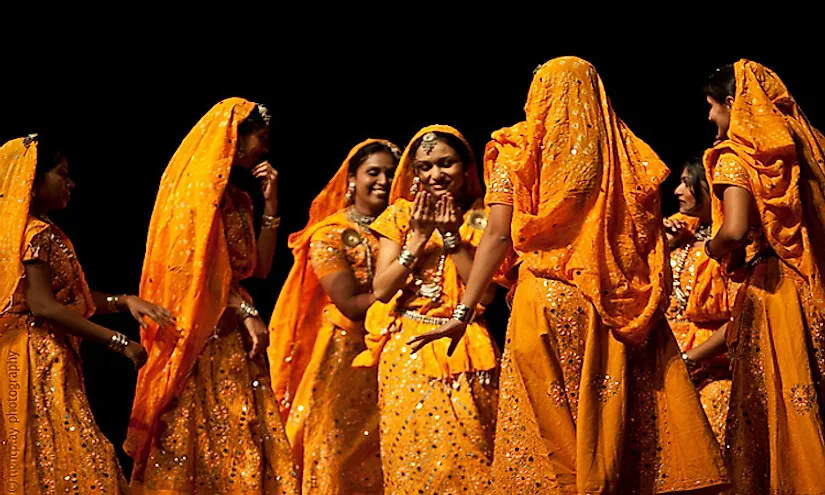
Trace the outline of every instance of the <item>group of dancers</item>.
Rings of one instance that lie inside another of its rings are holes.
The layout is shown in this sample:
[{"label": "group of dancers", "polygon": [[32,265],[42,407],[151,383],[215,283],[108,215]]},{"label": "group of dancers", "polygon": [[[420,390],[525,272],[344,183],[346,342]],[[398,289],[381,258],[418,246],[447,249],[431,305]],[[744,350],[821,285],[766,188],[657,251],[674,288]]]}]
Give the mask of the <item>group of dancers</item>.
[{"label": "group of dancers", "polygon": [[[418,131],[404,150],[383,139],[368,139],[355,146],[310,208],[308,226],[288,238],[294,261],[267,326],[241,281],[270,273],[279,224],[276,170],[267,161],[270,115],[264,106],[236,97],[217,103],[187,134],[163,173],[150,223],[139,295],[110,295],[89,289],[71,242],[48,215],[67,206],[73,187],[65,154],[44,134],[12,140],[0,148],[0,426],[2,493],[371,495],[442,494],[651,494],[656,493],[825,494],[825,383],[825,137],[809,123],[777,74],[745,59],[713,72],[704,88],[718,135],[712,149],[684,165],[677,194],[681,212],[663,219],[659,189],[670,170],[617,116],[595,67],[581,59],[563,56],[536,68],[521,123],[494,132],[482,158],[484,189],[470,144],[455,127],[434,124]],[[81,339],[101,343],[131,359],[140,372],[124,451],[135,461],[128,484],[111,445],[98,428],[85,395],[78,351]],[[497,285],[507,287],[511,311],[503,354],[492,340],[483,316]],[[129,311],[141,325],[140,343],[91,321],[90,315]],[[259,179],[264,208],[256,219],[250,194],[237,178],[245,174]]]}]

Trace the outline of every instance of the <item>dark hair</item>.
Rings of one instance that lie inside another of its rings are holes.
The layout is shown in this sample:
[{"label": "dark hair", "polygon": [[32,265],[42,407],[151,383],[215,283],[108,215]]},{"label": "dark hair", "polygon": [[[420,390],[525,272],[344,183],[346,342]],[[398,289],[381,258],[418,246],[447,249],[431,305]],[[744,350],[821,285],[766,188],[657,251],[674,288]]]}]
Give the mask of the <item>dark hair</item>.
[{"label": "dark hair", "polygon": [[[457,152],[465,168],[465,169],[471,166],[472,155],[470,150],[461,139],[451,134],[437,131],[433,132],[438,138],[438,140],[444,141]],[[410,157],[413,157],[423,142],[423,135],[413,142],[410,148]]]},{"label": "dark hair", "polygon": [[724,103],[727,97],[735,97],[736,87],[734,68],[733,64],[727,64],[717,69],[711,74],[703,87],[703,91],[705,95],[709,96],[719,103]]},{"label": "dark hair", "polygon": [[37,162],[35,172],[35,183],[39,180],[48,172],[53,169],[66,154],[61,143],[56,140],[52,135],[40,133],[35,140],[37,148]]},{"label": "dark hair", "polygon": [[265,128],[269,125],[268,116],[264,116],[261,112],[259,105],[255,105],[254,109],[250,113],[245,120],[242,121],[238,126],[238,135],[246,135],[251,134]]},{"label": "dark hair", "polygon": [[357,151],[353,157],[349,160],[348,167],[348,171],[349,175],[355,175],[359,167],[371,156],[376,153],[383,152],[387,153],[393,158],[393,162],[397,165],[400,158],[397,150],[382,142],[374,142],[363,147]]},{"label": "dark hair", "polygon": [[683,167],[686,172],[686,185],[696,201],[696,208],[702,206],[702,196],[699,191],[701,190],[709,193],[710,191],[703,162],[701,158],[692,158],[685,163]]}]

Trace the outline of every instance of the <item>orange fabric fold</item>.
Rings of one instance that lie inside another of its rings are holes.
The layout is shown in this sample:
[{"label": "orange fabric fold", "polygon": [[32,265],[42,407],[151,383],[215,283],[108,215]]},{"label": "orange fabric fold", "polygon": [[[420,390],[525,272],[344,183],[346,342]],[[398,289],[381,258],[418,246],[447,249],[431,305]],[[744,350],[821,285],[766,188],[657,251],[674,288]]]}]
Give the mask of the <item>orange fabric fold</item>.
[{"label": "orange fabric fold", "polygon": [[3,456],[2,463],[7,464],[3,484],[3,490],[15,491],[22,490],[26,479],[25,453],[27,433],[29,377],[28,333],[22,329],[7,331],[11,322],[5,322],[2,313],[11,307],[13,296],[25,272],[22,260],[24,250],[33,237],[46,228],[46,223],[38,222],[39,229],[27,228],[29,206],[37,161],[37,150],[32,136],[9,141],[0,148],[0,298],[0,362],[6,372],[4,379],[0,381],[0,413],[2,420],[0,427],[3,442],[0,451]]},{"label": "orange fabric fold", "polygon": [[616,116],[597,72],[588,62],[574,57],[563,57],[546,62],[535,74],[525,108],[527,129],[517,138],[526,144],[512,175],[514,194],[513,237],[516,250],[526,266],[538,276],[564,281],[578,288],[594,305],[602,320],[622,342],[633,344],[644,342],[666,304],[670,282],[666,265],[668,255],[663,233],[659,187],[670,172],[661,159]]},{"label": "orange fabric fold", "polygon": [[310,242],[313,235],[320,229],[336,221],[329,217],[347,207],[346,198],[349,162],[362,148],[374,143],[384,143],[392,149],[398,148],[387,140],[367,139],[352,148],[335,175],[311,204],[308,222],[304,229],[289,236],[289,247],[293,252],[294,263],[282,288],[269,325],[271,335],[268,353],[273,391],[281,403],[283,416],[287,417],[294,395],[311,359],[318,331],[324,320],[324,308],[331,302],[319,282],[310,262]]},{"label": "orange fabric fold", "polygon": [[186,136],[169,163],[162,177],[149,228],[140,287],[140,297],[171,309],[177,318],[177,328],[160,328],[154,323],[141,332],[141,339],[149,354],[147,363],[139,372],[133,408],[124,449],[139,465],[144,465],[151,439],[157,433],[159,415],[174,396],[200,354],[226,306],[232,275],[222,219],[218,210],[235,156],[239,125],[254,109],[255,103],[239,98],[229,98],[215,105]]},{"label": "orange fabric fold", "polygon": [[[705,153],[704,160],[708,181],[712,184],[716,165],[722,155],[732,153],[742,162],[750,180],[751,189],[760,217],[766,239],[779,257],[809,282],[816,307],[825,307],[825,287],[822,280],[825,262],[821,249],[825,244],[825,136],[811,125],[782,81],[774,72],[758,63],[744,59],[735,63],[736,93],[731,111],[728,138]],[[718,230],[722,223],[721,201],[713,194],[714,229]]]}]

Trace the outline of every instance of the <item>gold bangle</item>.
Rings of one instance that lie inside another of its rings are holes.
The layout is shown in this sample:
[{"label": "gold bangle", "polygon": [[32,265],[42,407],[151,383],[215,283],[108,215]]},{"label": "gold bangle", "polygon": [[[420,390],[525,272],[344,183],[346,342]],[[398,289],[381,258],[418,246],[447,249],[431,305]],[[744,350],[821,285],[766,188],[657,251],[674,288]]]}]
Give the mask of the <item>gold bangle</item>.
[{"label": "gold bangle", "polygon": [[262,215],[262,219],[261,224],[262,228],[265,228],[271,230],[276,230],[280,226],[281,218],[276,216],[270,215]]},{"label": "gold bangle", "polygon": [[106,296],[107,307],[111,313],[116,313],[120,311],[120,300],[121,296],[117,295]]}]

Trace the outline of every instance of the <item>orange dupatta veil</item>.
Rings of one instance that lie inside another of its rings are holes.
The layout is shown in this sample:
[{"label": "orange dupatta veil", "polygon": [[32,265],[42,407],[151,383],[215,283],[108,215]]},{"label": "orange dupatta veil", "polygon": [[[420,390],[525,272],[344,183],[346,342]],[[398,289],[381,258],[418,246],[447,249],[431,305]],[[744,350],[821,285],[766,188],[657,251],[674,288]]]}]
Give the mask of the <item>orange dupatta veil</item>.
[{"label": "orange dupatta veil", "polygon": [[[731,112],[728,139],[706,152],[704,159],[708,180],[711,184],[717,160],[724,153],[733,153],[743,162],[750,179],[751,188],[767,240],[778,256],[808,281],[816,307],[825,308],[825,287],[822,276],[825,266],[825,257],[819,252],[825,244],[825,136],[811,125],[779,77],[761,64],[743,59],[735,63],[736,93]],[[712,194],[715,231],[721,226],[722,218],[721,201]]]},{"label": "orange dupatta veil", "polygon": [[350,160],[363,148],[374,143],[383,143],[392,149],[398,148],[386,140],[368,139],[354,146],[332,179],[311,204],[308,223],[303,230],[290,235],[288,244],[293,253],[294,264],[281,290],[269,327],[271,335],[268,353],[271,370],[272,389],[281,403],[284,417],[288,415],[291,402],[312,355],[318,331],[324,320],[323,309],[330,301],[320,284],[310,263],[309,251],[311,236],[326,224],[324,220],[348,206],[345,197],[348,186]]},{"label": "orange dupatta veil", "polygon": [[593,303],[603,322],[619,340],[633,345],[644,342],[667,302],[668,277],[666,248],[660,211],[659,186],[670,172],[648,145],[634,135],[615,114],[599,76],[592,64],[574,57],[562,57],[547,62],[535,73],[526,104],[526,149],[512,176],[514,188],[513,240],[516,249],[528,268],[539,276],[558,279],[577,287]]},{"label": "orange dupatta veil", "polygon": [[22,489],[25,479],[25,454],[28,411],[28,334],[24,328],[8,333],[3,314],[12,304],[12,299],[25,272],[21,257],[28,242],[45,227],[45,223],[38,232],[27,232],[30,201],[37,162],[37,150],[32,136],[8,141],[0,150],[0,298],[0,360],[6,373],[0,383],[0,431],[3,441],[1,450],[4,475],[3,488],[11,491],[15,486]]},{"label": "orange dupatta veil", "polygon": [[173,397],[196,361],[225,308],[232,277],[222,218],[218,211],[234,159],[238,134],[238,126],[254,109],[256,104],[240,98],[229,98],[215,105],[186,136],[169,163],[162,177],[150,224],[140,287],[140,297],[171,309],[177,318],[177,328],[160,328],[153,323],[141,332],[141,339],[149,355],[146,365],[140,370],[130,423],[124,449],[135,461],[135,472],[141,473],[153,437],[157,434],[158,420],[162,410]]}]

